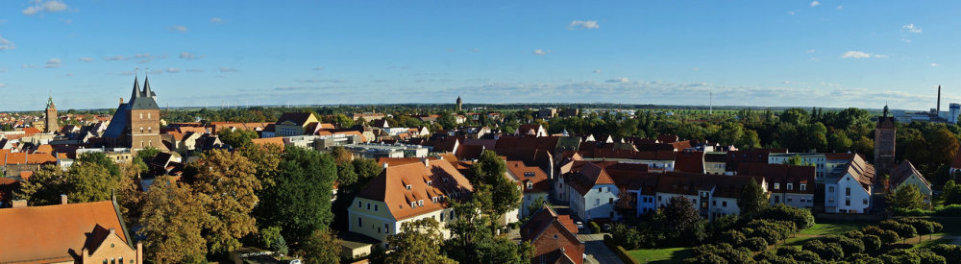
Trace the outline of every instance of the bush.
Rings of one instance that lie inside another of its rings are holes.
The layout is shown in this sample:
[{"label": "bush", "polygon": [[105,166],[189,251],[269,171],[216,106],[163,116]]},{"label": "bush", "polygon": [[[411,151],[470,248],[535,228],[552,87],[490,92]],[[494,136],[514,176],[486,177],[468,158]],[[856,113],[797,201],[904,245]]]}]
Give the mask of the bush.
[{"label": "bush", "polygon": [[870,235],[881,236],[884,230],[877,226],[871,225],[873,226],[867,226],[861,229],[862,233]]},{"label": "bush", "polygon": [[930,250],[936,254],[945,257],[948,263],[961,263],[961,246],[944,244],[940,244],[932,247]]},{"label": "bush", "polygon": [[946,206],[937,208],[934,212],[933,215],[935,216],[946,217],[961,217],[961,204],[954,204]]},{"label": "bush", "polygon": [[625,248],[620,246],[616,246],[615,248],[615,252],[618,257],[623,261],[621,262],[632,264],[639,264],[639,262],[630,257]]},{"label": "bush", "polygon": [[860,238],[864,246],[864,250],[867,252],[876,252],[881,249],[882,241],[878,236],[874,235],[866,235]]},{"label": "bush", "polygon": [[896,249],[878,257],[886,263],[911,263],[913,264],[921,262],[921,258],[916,254],[912,251],[901,249]]},{"label": "bush", "polygon": [[745,247],[750,250],[755,252],[764,250],[767,248],[768,244],[764,239],[756,237],[748,239],[744,242],[744,247]]},{"label": "bush", "polygon": [[899,216],[910,216],[915,217],[930,216],[935,214],[935,211],[916,208],[915,209],[893,208],[893,211],[894,215]]},{"label": "bush", "polygon": [[921,262],[919,263],[924,264],[946,264],[947,262],[946,258],[942,256],[940,256],[930,251],[922,251],[918,253],[918,257],[919,255]]},{"label": "bush", "polygon": [[866,249],[862,241],[858,239],[855,239],[843,236],[831,235],[833,236],[826,236],[819,239],[826,244],[835,244],[839,245],[842,249],[845,255],[849,256],[857,253],[861,253]]},{"label": "bush", "polygon": [[910,225],[916,229],[918,235],[924,235],[933,234],[935,231],[934,223],[930,221],[919,219],[901,219],[900,221],[905,224]]},{"label": "bush", "polygon": [[809,210],[796,208],[783,204],[777,204],[777,205],[769,207],[761,211],[756,219],[762,219],[774,221],[792,221],[798,229],[805,229],[814,225],[815,219]]},{"label": "bush", "polygon": [[734,230],[730,230],[724,232],[720,234],[719,242],[728,243],[732,245],[740,245],[747,240],[746,236],[742,233],[738,231]]},{"label": "bush", "polygon": [[599,233],[601,232],[601,228],[600,227],[596,222],[590,220],[589,225],[592,231],[592,233]]},{"label": "bush", "polygon": [[897,243],[900,239],[900,237],[897,232],[890,230],[884,230],[880,235],[879,237],[883,243],[884,244],[890,244]]},{"label": "bush", "polygon": [[844,257],[844,253],[842,248],[838,244],[832,243],[827,244],[819,240],[812,240],[805,243],[802,247],[804,250],[808,250],[815,253],[823,259],[830,260],[838,260]]},{"label": "bush", "polygon": [[897,232],[900,238],[905,239],[912,238],[917,235],[917,231],[914,227],[909,224],[899,222],[892,220],[885,220],[880,223],[879,227],[883,229],[890,230]]}]

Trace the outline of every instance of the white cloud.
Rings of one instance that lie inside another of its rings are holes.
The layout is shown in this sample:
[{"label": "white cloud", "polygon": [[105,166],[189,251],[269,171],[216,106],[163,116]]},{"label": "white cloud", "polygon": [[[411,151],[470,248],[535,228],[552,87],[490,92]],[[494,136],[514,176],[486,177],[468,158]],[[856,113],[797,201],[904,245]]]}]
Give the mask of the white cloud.
[{"label": "white cloud", "polygon": [[45,64],[44,68],[58,68],[60,67],[62,63],[60,59],[58,58],[50,58]]},{"label": "white cloud", "polygon": [[596,20],[573,20],[568,26],[569,31],[570,30],[581,29],[598,29],[599,25]]},{"label": "white cloud", "polygon": [[239,71],[236,69],[231,67],[227,67],[223,66],[218,68],[221,73],[235,72]]},{"label": "white cloud", "polygon": [[912,23],[913,24],[907,24],[902,26],[902,31],[905,32],[913,33],[918,34],[922,33],[922,29],[918,26]]},{"label": "white cloud", "polygon": [[911,39],[901,38],[900,41],[906,43],[911,43],[912,41]]},{"label": "white cloud", "polygon": [[66,11],[69,7],[64,3],[57,0],[44,1],[40,0],[31,1],[32,5],[22,10],[23,15],[32,15],[39,14],[45,12],[59,12]]},{"label": "white cloud", "polygon": [[937,67],[941,65],[937,63],[936,63],[930,63],[931,68],[932,67]]},{"label": "white cloud", "polygon": [[806,53],[811,54],[811,53],[815,53],[817,51],[814,49],[810,49],[806,51]]},{"label": "white cloud", "polygon": [[792,16],[796,14],[795,11],[788,11],[787,14]]},{"label": "white cloud", "polygon": [[843,5],[839,5],[835,8],[838,10],[843,10],[844,6],[843,8]]},{"label": "white cloud", "polygon": [[205,71],[201,69],[187,69],[186,72],[196,73],[203,72]]},{"label": "white cloud", "polygon": [[121,55],[118,55],[114,56],[104,57],[104,60],[109,61],[116,61],[125,60],[129,59]]},{"label": "white cloud", "polygon": [[180,53],[179,58],[189,60],[198,59],[203,57],[203,55],[198,55],[188,52],[185,51]]},{"label": "white cloud", "polygon": [[316,66],[318,67],[314,67],[313,70],[317,71],[321,71],[325,69],[325,67],[323,66]]},{"label": "white cloud", "polygon": [[816,7],[822,4],[818,1],[812,1],[810,4],[811,7]]},{"label": "white cloud", "polygon": [[134,58],[138,59],[138,63],[145,63],[149,62],[155,57],[148,53],[139,53],[141,54],[136,54],[135,53]]},{"label": "white cloud", "polygon": [[94,60],[93,58],[89,57],[83,57],[79,58],[80,61],[85,62],[90,62]]},{"label": "white cloud", "polygon": [[168,73],[179,73],[181,70],[182,69],[170,67],[165,70]]},{"label": "white cloud", "polygon": [[210,22],[214,24],[223,24],[224,22],[222,18],[218,17],[214,17],[210,19]]},{"label": "white cloud", "polygon": [[180,25],[175,25],[168,28],[169,30],[183,33],[188,31],[188,29],[186,26]]},{"label": "white cloud", "polygon": [[15,44],[13,42],[6,39],[1,36],[3,35],[0,35],[0,50],[11,50],[16,48]]},{"label": "white cloud", "polygon": [[21,69],[29,69],[38,68],[38,66],[37,65],[29,64],[21,64]]},{"label": "white cloud", "polygon": [[877,58],[885,58],[889,57],[887,55],[879,54],[873,54],[865,52],[859,51],[848,51],[841,55],[843,56],[840,57],[847,59],[856,59]]},{"label": "white cloud", "polygon": [[621,78],[617,78],[606,80],[607,83],[626,83],[630,82],[628,78],[624,77],[619,77]]},{"label": "white cloud", "polygon": [[536,49],[532,52],[534,55],[543,56],[548,54],[552,51],[548,50]]},{"label": "white cloud", "polygon": [[6,87],[6,84],[4,83],[0,83],[0,88],[2,88]]}]

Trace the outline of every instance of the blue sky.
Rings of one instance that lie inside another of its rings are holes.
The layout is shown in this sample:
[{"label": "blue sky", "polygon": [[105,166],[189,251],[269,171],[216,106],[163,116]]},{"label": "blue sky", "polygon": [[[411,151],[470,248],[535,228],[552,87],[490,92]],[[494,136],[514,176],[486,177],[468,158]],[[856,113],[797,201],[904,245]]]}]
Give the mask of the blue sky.
[{"label": "blue sky", "polygon": [[139,1],[7,0],[0,5],[0,110],[39,110],[51,92],[60,108],[114,108],[120,97],[128,97],[134,76],[148,74],[162,106],[196,106],[293,104],[446,103],[461,95],[467,103],[546,103],[589,102],[707,105],[712,92],[714,105],[859,107],[880,108],[886,102],[900,109],[926,109],[934,106],[937,84],[944,86],[944,102],[961,102],[961,2],[955,1],[528,1]]}]

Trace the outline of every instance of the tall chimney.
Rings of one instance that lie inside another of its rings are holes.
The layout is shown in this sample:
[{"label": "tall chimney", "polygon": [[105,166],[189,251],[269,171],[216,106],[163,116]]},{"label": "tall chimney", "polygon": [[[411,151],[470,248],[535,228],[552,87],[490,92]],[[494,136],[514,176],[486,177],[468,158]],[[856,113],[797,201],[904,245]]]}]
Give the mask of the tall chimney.
[{"label": "tall chimney", "polygon": [[66,194],[61,194],[60,197],[61,200],[61,204],[68,204],[68,198]]},{"label": "tall chimney", "polygon": [[936,117],[940,117],[940,110],[941,92],[941,87],[939,84],[938,89],[938,94],[936,110]]}]

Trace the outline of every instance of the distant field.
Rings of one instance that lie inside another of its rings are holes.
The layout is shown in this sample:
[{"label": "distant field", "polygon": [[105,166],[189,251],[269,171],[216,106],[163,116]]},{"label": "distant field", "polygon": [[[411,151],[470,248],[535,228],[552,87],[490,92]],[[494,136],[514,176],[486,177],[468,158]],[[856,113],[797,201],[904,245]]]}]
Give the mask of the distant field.
[{"label": "distant field", "polygon": [[676,247],[674,248],[650,249],[641,249],[628,251],[629,256],[633,259],[641,263],[653,263],[657,264],[680,263],[685,258],[689,257],[691,253],[690,248],[684,247]]}]

